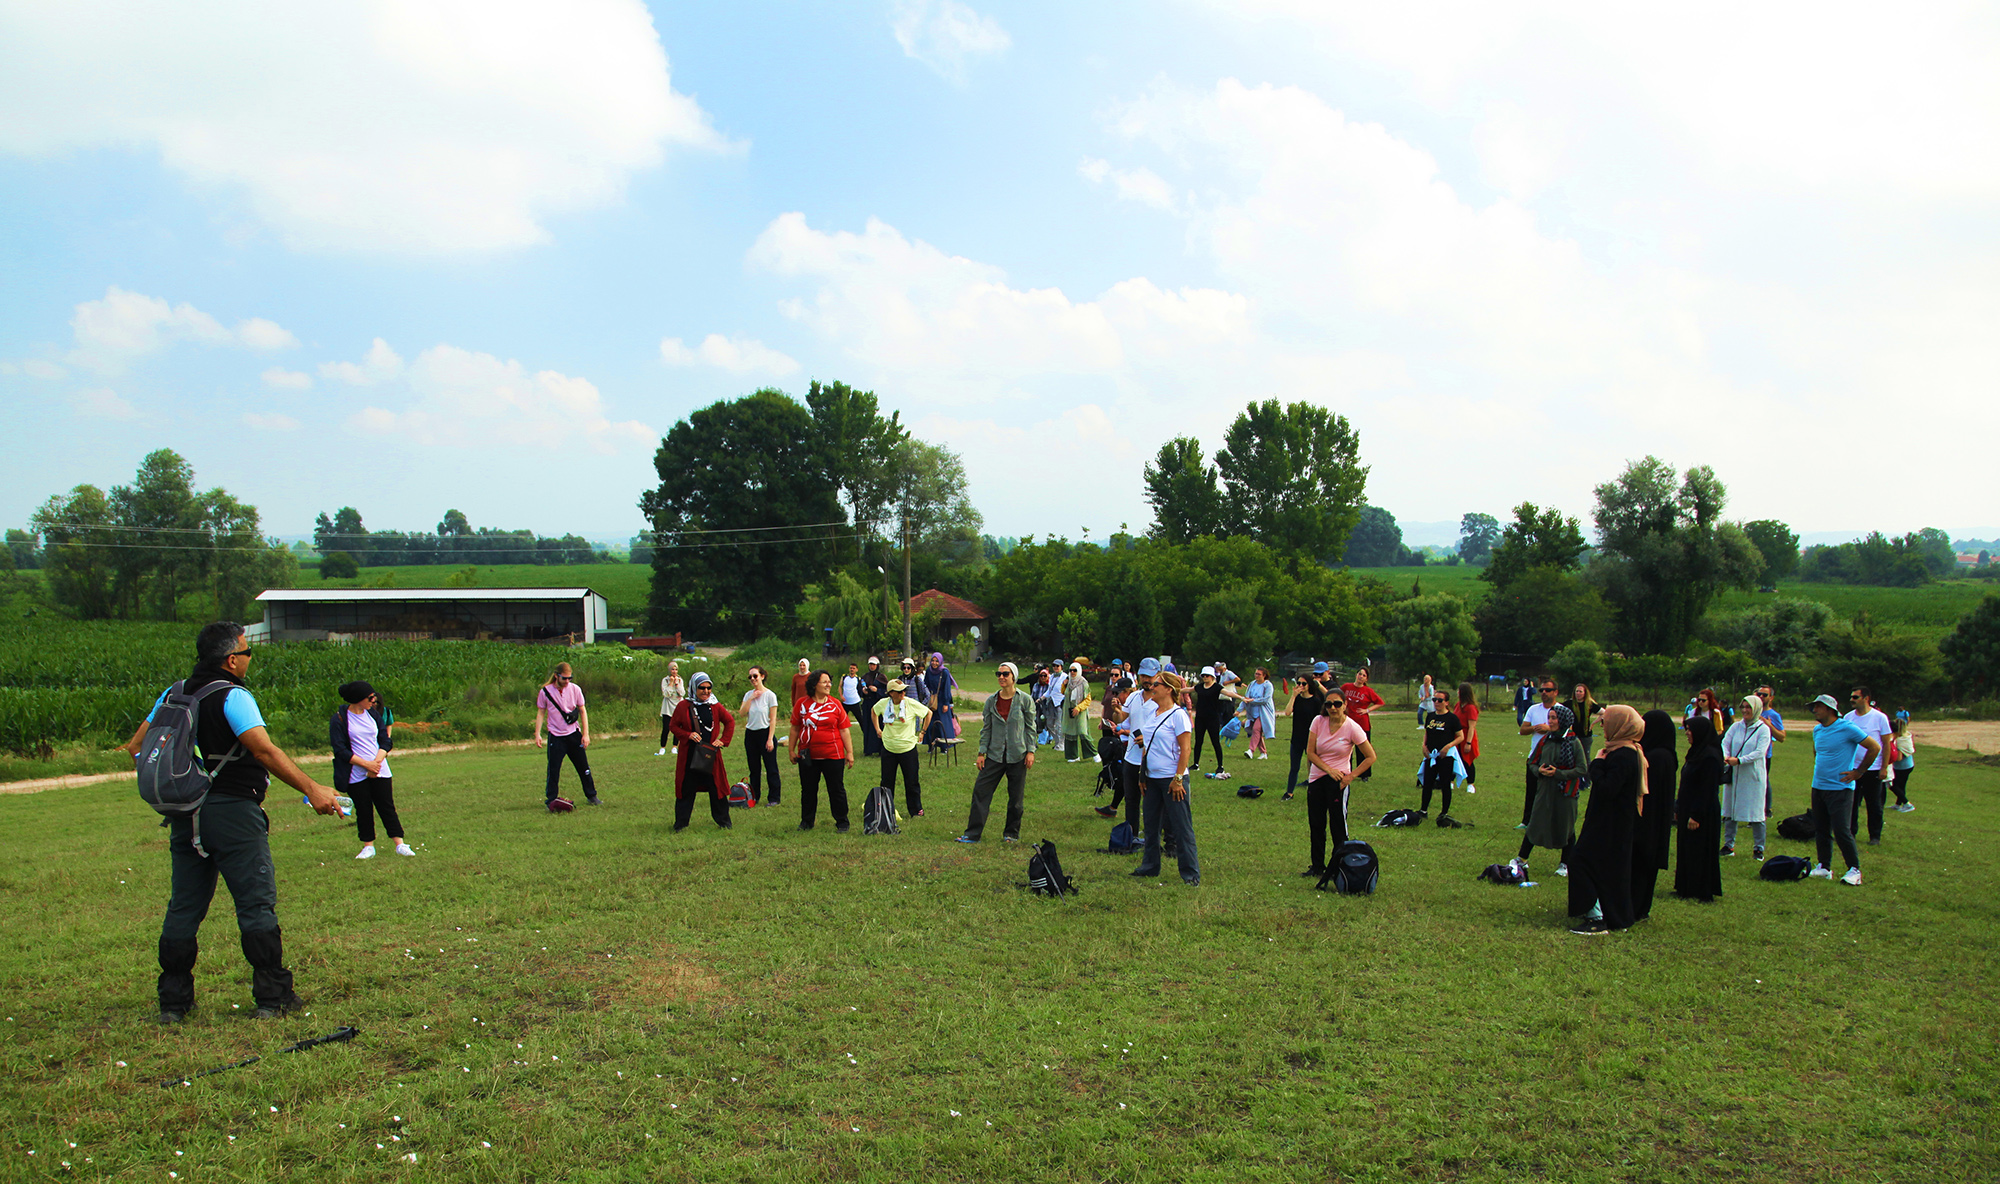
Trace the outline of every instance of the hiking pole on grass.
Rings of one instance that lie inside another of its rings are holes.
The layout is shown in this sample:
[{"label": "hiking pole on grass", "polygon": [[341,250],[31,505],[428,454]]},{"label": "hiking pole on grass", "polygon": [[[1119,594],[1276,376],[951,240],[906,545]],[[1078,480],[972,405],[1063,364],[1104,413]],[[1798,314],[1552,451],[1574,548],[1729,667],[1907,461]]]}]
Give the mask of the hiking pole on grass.
[{"label": "hiking pole on grass", "polygon": [[[352,1041],[358,1034],[358,1028],[351,1026],[343,1026],[326,1035],[302,1040],[278,1050],[274,1055],[300,1052],[325,1044]],[[190,1085],[194,1079],[210,1076],[259,1062],[262,1056],[252,1056],[243,1060],[202,1071],[188,1076],[162,1082],[161,1088]]]}]

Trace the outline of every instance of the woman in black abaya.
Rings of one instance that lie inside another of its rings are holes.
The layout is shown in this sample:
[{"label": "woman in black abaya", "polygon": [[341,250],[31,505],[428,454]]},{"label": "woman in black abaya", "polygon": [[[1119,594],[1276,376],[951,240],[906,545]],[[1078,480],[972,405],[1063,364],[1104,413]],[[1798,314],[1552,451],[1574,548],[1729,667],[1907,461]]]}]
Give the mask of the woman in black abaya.
[{"label": "woman in black abaya", "polygon": [[1645,760],[1639,746],[1644,726],[1638,713],[1629,706],[1615,704],[1604,709],[1601,717],[1605,748],[1589,765],[1591,788],[1581,828],[1569,858],[1569,913],[1575,920],[1570,931],[1582,935],[1598,935],[1631,927],[1634,921],[1631,865],[1638,820],[1644,806]]},{"label": "woman in black abaya", "polygon": [[1678,758],[1675,724],[1667,711],[1652,710],[1644,714],[1641,744],[1646,763],[1647,807],[1633,833],[1632,876],[1632,897],[1635,921],[1649,918],[1659,873],[1671,867],[1669,855],[1675,818]]},{"label": "woman in black abaya", "polygon": [[1720,872],[1720,837],[1721,827],[1720,786],[1725,766],[1719,737],[1710,718],[1698,713],[1689,717],[1684,725],[1691,744],[1682,766],[1676,808],[1676,823],[1679,831],[1676,845],[1674,894],[1683,898],[1708,902],[1722,895]]}]

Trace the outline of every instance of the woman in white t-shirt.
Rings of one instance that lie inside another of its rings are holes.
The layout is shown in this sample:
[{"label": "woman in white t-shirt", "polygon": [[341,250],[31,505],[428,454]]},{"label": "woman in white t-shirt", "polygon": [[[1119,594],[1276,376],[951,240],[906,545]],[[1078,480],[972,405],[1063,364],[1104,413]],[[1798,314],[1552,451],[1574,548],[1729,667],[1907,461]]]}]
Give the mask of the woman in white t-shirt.
[{"label": "woman in white t-shirt", "polygon": [[334,784],[353,799],[360,850],[355,859],[365,860],[375,858],[375,816],[377,812],[398,856],[414,856],[414,851],[408,846],[394,801],[392,775],[388,762],[388,751],[393,744],[390,719],[372,685],[362,680],[341,685],[338,692],[347,707],[335,712],[330,722],[330,741],[335,769]]},{"label": "woman in white t-shirt", "polygon": [[677,706],[686,696],[686,688],[680,675],[677,661],[670,661],[667,674],[660,683],[662,697],[661,708],[661,730],[660,747],[655,756],[664,756],[677,753],[677,747],[671,734],[669,726]]},{"label": "woman in white t-shirt", "polygon": [[767,674],[763,667],[754,665],[749,668],[750,689],[743,695],[738,713],[744,729],[744,746],[748,768],[748,783],[753,801],[762,802],[762,780],[766,775],[769,780],[769,804],[779,804],[781,795],[780,764],[775,754],[774,719],[778,697],[766,686]]}]

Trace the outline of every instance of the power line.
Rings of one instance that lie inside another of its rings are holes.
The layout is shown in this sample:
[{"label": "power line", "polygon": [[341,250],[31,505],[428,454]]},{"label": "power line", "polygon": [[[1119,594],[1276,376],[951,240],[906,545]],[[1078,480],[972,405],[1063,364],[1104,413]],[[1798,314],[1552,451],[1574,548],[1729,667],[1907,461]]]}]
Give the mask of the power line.
[{"label": "power line", "polygon": [[[81,542],[69,541],[48,543],[44,549],[79,547],[99,549],[137,549],[151,552],[175,550],[204,553],[253,553],[268,549],[237,546],[185,546],[168,544]],[[656,550],[700,549],[792,544],[827,544],[837,540],[819,538],[767,539],[724,542],[673,544],[640,544]],[[484,549],[452,554],[453,559],[473,560],[492,555],[526,554],[579,553],[587,549],[558,545],[553,547]],[[374,564],[373,566],[447,566],[447,564]],[[410,552],[419,555],[440,555],[446,552]],[[588,548],[590,554],[609,553]],[[290,550],[280,545],[275,550]]]},{"label": "power line", "polygon": [[[122,524],[50,520],[48,525],[84,530],[98,530],[129,533],[187,533],[207,535],[215,532],[213,528],[131,526]],[[758,532],[777,530],[800,530],[850,526],[846,520],[819,523],[729,528],[685,528],[664,532],[670,534],[712,534]],[[493,535],[439,535],[411,532],[366,532],[358,534],[330,534],[328,538],[361,540],[376,536],[407,539],[497,537]],[[499,537],[533,532],[503,532]]]}]

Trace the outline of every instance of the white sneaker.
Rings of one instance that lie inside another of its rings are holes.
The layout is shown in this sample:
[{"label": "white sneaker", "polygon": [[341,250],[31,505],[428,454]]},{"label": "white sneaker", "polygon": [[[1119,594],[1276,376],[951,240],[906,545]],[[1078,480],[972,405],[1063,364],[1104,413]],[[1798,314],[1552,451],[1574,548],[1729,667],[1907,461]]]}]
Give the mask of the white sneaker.
[{"label": "white sneaker", "polygon": [[1467,782],[1464,787],[1464,792],[1469,795],[1476,794],[1476,786],[1469,782]]},{"label": "white sneaker", "polygon": [[667,755],[677,755],[678,751],[677,745],[667,749]]},{"label": "white sneaker", "polygon": [[1833,877],[1829,868],[1824,865],[1816,865],[1808,874],[1810,878],[1817,878],[1832,879]]},{"label": "white sneaker", "polygon": [[1093,764],[1094,763],[1102,764],[1100,755],[1093,754],[1091,759]]},{"label": "white sneaker", "polygon": [[1863,882],[1862,872],[1858,867],[1848,868],[1847,872],[1841,879],[1841,883],[1851,886],[1860,886]]},{"label": "white sneaker", "polygon": [[376,854],[376,848],[372,844],[363,847],[359,853],[355,858],[358,860],[365,860],[374,858]]},{"label": "white sneaker", "polygon": [[1895,812],[1912,812],[1916,810],[1916,805],[1911,802],[1905,802],[1894,806]]},{"label": "white sneaker", "polygon": [[399,842],[396,846],[395,853],[400,856],[414,857],[415,851],[406,843]]},{"label": "white sneaker", "polygon": [[1569,873],[1566,863],[1559,863],[1558,867],[1555,874],[1560,877],[1567,877]]},{"label": "white sneaker", "polygon": [[668,750],[666,748],[662,748],[655,752],[656,757],[661,757],[668,754]]},{"label": "white sneaker", "polygon": [[1528,864],[1526,860],[1519,857],[1515,857],[1509,861],[1509,866],[1519,871],[1525,876],[1528,870]]}]

